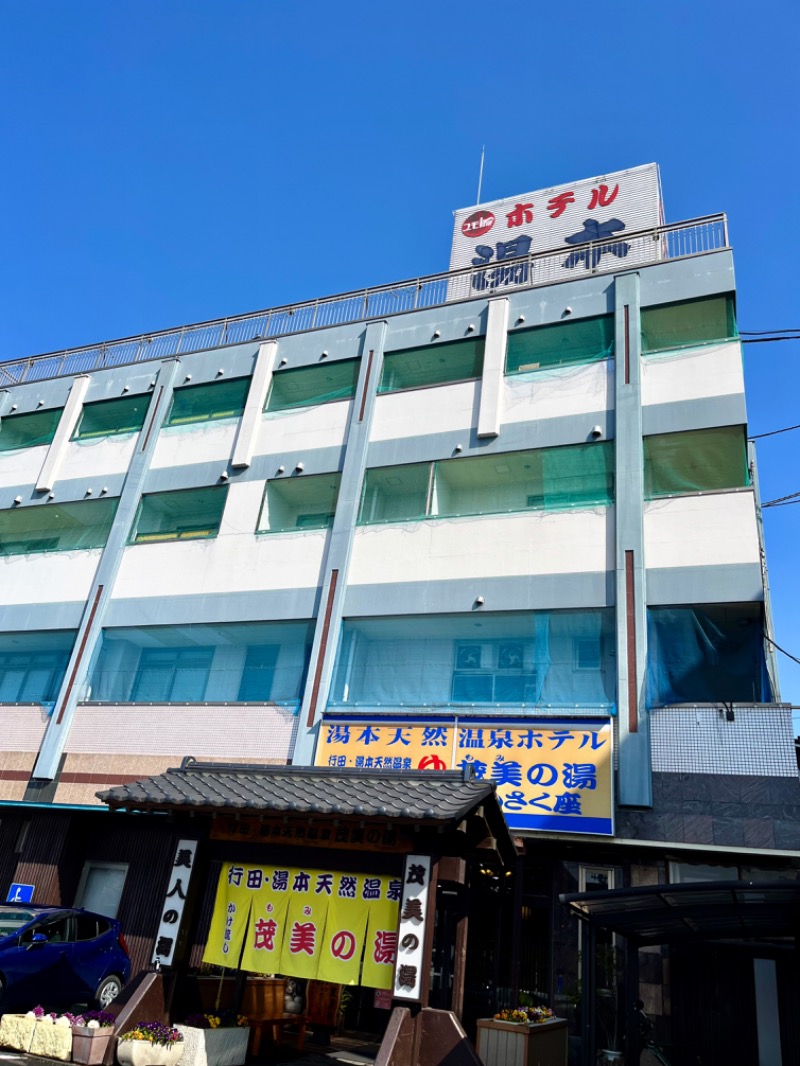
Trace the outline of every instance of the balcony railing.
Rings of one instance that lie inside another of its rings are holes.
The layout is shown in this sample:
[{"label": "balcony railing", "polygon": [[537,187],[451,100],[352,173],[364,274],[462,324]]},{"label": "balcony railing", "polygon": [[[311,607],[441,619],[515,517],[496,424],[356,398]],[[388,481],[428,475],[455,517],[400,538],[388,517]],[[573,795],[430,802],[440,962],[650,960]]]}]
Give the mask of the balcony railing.
[{"label": "balcony railing", "polygon": [[602,241],[548,251],[478,267],[472,267],[237,316],[82,347],[0,363],[0,387],[159,359],[344,324],[377,319],[404,312],[441,306],[449,303],[533,288],[707,253],[728,247],[726,215],[718,214],[619,236]]}]

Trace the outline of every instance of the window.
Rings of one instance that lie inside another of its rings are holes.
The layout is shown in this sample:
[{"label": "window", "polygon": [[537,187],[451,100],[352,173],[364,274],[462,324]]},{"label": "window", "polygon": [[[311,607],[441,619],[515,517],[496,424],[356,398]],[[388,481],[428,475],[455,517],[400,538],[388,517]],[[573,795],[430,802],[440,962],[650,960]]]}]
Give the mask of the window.
[{"label": "window", "polygon": [[48,917],[25,931],[20,938],[20,944],[31,943],[35,935],[44,935],[49,943],[68,943],[71,938],[70,934],[71,918],[68,914],[55,917]]},{"label": "window", "polygon": [[0,634],[0,703],[49,703],[55,699],[65,674],[75,637],[74,631],[41,631],[37,632],[8,632]]},{"label": "window", "polygon": [[644,438],[644,480],[646,497],[745,487],[750,484],[744,426],[733,426],[649,436]]},{"label": "window", "polygon": [[361,361],[355,359],[274,371],[270,393],[266,406],[267,413],[314,405],[350,398],[354,395]]},{"label": "window", "polygon": [[[117,916],[128,868],[128,864],[88,861],[84,865],[74,906],[111,918]],[[108,930],[108,923],[94,919],[82,919],[78,916],[76,940],[92,939]]]},{"label": "window", "polygon": [[645,308],[641,309],[642,350],[644,354],[665,350],[723,341],[738,337],[734,315],[734,302],[732,296],[715,296],[706,298]]},{"label": "window", "polygon": [[452,702],[535,703],[538,695],[537,682],[537,672],[533,662],[534,652],[533,643],[515,642],[470,643],[458,642],[455,648],[455,666],[452,683]]},{"label": "window", "polygon": [[506,362],[506,373],[510,375],[554,367],[592,362],[613,357],[614,351],[614,315],[603,315],[595,317],[513,331],[508,336]]},{"label": "window", "polygon": [[136,544],[166,541],[198,539],[215,537],[219,530],[227,493],[227,486],[222,486],[145,495],[142,499],[130,542]]},{"label": "window", "polygon": [[118,505],[118,499],[107,498],[69,503],[44,503],[0,511],[0,555],[15,555],[42,552],[97,548],[105,545]]},{"label": "window", "polygon": [[267,482],[258,530],[264,532],[290,532],[300,530],[327,528],[333,523],[340,482],[340,473],[278,479]]},{"label": "window", "polygon": [[606,506],[613,501],[613,441],[486,456],[458,458],[406,466],[373,468],[366,471],[359,516],[360,524],[539,510],[552,511],[582,507]]},{"label": "window", "polygon": [[382,374],[378,392],[388,392],[437,385],[480,377],[482,372],[485,343],[485,338],[477,337],[468,339],[388,352],[384,357]]},{"label": "window", "polygon": [[62,412],[61,408],[26,414],[4,416],[0,420],[0,452],[47,444],[52,442]]},{"label": "window", "polygon": [[91,403],[84,406],[78,425],[73,435],[74,440],[84,440],[137,432],[141,429],[149,406],[149,395],[138,395]]},{"label": "window", "polygon": [[366,470],[358,521],[361,525],[378,522],[412,521],[426,517],[429,512],[429,493],[432,485],[433,463],[423,463],[382,468],[374,468]]},{"label": "window", "polygon": [[298,699],[305,679],[311,636],[310,622],[303,621],[286,623],[266,622],[105,629],[90,670],[90,699],[97,702],[121,703],[134,702],[268,702],[290,704]]},{"label": "window", "polygon": [[240,417],[243,412],[251,379],[246,377],[198,385],[180,387],[174,391],[171,408],[164,425],[172,426]]},{"label": "window", "polygon": [[194,648],[147,648],[142,651],[136,680],[132,694],[132,702],[198,702],[204,700],[214,649],[210,647]]},{"label": "window", "polygon": [[109,922],[101,918],[90,917],[89,915],[73,915],[74,941],[88,941],[96,939],[106,933],[110,928]]}]

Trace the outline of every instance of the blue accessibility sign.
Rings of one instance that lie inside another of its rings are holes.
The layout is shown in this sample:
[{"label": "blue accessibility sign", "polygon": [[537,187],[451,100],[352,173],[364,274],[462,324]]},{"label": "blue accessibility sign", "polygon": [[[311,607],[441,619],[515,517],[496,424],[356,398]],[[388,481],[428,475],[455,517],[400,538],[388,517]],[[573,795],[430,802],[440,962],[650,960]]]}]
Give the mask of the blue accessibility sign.
[{"label": "blue accessibility sign", "polygon": [[32,901],[34,892],[34,885],[12,883],[8,891],[6,902],[13,903],[29,903]]}]

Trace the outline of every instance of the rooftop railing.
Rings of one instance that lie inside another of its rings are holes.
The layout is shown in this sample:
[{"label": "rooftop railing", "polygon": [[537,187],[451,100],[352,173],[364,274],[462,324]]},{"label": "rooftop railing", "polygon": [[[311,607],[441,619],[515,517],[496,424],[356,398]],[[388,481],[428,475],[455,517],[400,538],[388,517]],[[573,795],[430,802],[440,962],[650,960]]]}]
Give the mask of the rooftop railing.
[{"label": "rooftop railing", "polygon": [[0,387],[159,359],[339,325],[382,318],[395,314],[553,284],[708,253],[728,247],[727,220],[722,213],[588,243],[422,277],[333,296],[147,334],[0,363]]}]

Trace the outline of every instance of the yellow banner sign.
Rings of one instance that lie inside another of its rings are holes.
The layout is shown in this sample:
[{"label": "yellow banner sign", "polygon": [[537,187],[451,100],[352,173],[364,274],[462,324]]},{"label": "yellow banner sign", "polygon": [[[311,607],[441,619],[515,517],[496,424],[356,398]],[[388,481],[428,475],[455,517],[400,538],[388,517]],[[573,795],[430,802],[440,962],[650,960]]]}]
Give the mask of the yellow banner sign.
[{"label": "yellow banner sign", "polygon": [[288,868],[225,864],[221,872],[210,930],[203,961],[210,964],[253,971],[322,980],[349,985],[361,984],[378,989],[391,989],[397,942],[398,905],[402,892],[401,877],[348,874],[322,869]]},{"label": "yellow banner sign", "polygon": [[471,766],[476,777],[493,781],[509,828],[517,830],[543,830],[562,833],[613,834],[613,772],[611,723],[607,720],[564,720],[552,722],[464,718],[423,723],[389,718],[366,720],[339,716],[323,719],[315,759],[316,765],[391,770],[446,770]]}]

